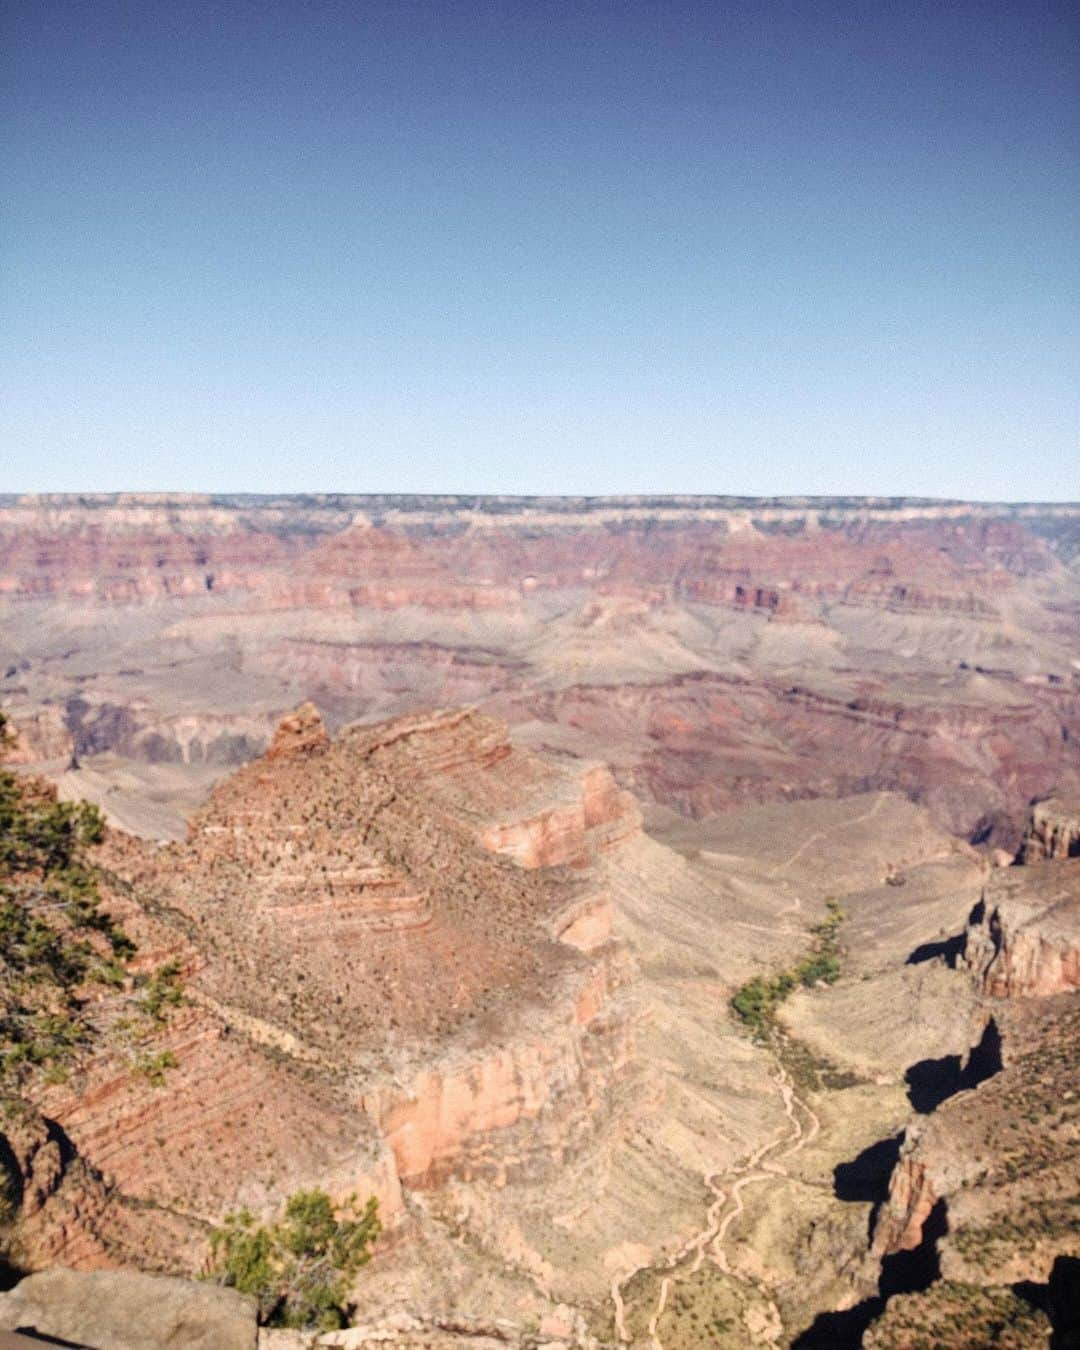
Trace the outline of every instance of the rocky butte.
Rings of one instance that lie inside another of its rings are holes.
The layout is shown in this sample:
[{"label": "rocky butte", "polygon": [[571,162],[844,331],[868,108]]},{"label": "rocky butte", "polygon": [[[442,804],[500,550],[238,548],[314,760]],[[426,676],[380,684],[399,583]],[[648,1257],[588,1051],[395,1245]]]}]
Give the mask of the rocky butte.
[{"label": "rocky butte", "polygon": [[[86,1317],[88,1279],[107,1280],[115,1308],[160,1299],[137,1344],[649,1347],[1050,1347],[1072,1343],[1080,1261],[1080,1121],[1075,1077],[1080,1019],[1080,642],[1080,507],[841,499],[193,498],[0,498],[0,698],[16,734],[0,804],[7,987],[22,989],[33,957],[81,923],[102,978],[70,983],[69,1022],[35,1021],[53,1056],[6,1059],[0,1147],[7,1282],[37,1271],[0,1300],[0,1325],[93,1346],[119,1344],[114,1324]],[[353,1327],[327,1334],[258,1330],[252,1303],[187,1283],[207,1268],[210,1231],[241,1206],[270,1223],[293,1194],[377,1197],[383,1230],[351,1293]],[[27,854],[19,794],[54,825],[66,800],[99,802],[109,826],[88,831],[70,870],[52,870],[52,834]],[[57,1014],[28,983],[35,1009],[4,1003],[9,1028]]]}]

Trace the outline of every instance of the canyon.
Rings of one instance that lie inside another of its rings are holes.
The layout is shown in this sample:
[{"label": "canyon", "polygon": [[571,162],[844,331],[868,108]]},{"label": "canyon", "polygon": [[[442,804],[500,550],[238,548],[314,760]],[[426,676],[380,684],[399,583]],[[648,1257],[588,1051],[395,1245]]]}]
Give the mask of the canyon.
[{"label": "canyon", "polygon": [[[109,826],[90,852],[108,914],[135,943],[124,984],[87,996],[93,1034],[64,1075],[35,1073],[4,1098],[0,1156],[8,1175],[11,1274],[60,1267],[192,1277],[206,1269],[208,1232],[239,1206],[270,1219],[298,1189],[377,1198],[383,1231],[355,1286],[354,1326],[290,1345],[756,1347],[1062,1346],[1078,1298],[1080,917],[1080,507],[838,499],[198,498],[194,497],[0,498],[0,705],[15,735],[6,757],[21,783],[101,806]],[[131,1040],[132,992],[161,969],[175,971],[183,997]]]},{"label": "canyon", "polygon": [[647,806],[703,818],[741,804],[892,790],[925,804],[950,832],[1015,851],[1033,798],[1076,794],[1080,683],[1075,646],[1080,511],[1070,506],[995,506],[850,499],[203,498],[138,496],[0,498],[1,702],[22,733],[20,757],[56,770],[74,759],[85,768],[79,790],[102,800],[116,820],[175,836],[214,776],[262,751],[284,711],[314,697],[331,727],[453,704],[472,704],[507,720],[532,747],[602,761]]}]

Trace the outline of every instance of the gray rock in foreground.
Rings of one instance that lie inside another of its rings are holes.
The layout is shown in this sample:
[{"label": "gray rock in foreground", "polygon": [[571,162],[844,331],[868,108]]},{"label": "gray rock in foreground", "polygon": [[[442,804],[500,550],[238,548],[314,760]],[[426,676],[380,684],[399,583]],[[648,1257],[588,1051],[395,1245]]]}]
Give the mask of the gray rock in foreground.
[{"label": "gray rock in foreground", "polygon": [[11,1292],[0,1296],[0,1329],[33,1332],[94,1350],[255,1350],[258,1336],[255,1301],[234,1291],[210,1284],[170,1277],[118,1271],[78,1272],[59,1267],[25,1277]]}]

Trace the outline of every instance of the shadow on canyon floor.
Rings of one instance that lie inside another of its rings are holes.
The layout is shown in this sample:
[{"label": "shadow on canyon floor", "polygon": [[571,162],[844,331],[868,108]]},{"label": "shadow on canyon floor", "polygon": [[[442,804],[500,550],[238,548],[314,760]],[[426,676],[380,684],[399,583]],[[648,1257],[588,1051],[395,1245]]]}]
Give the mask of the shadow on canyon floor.
[{"label": "shadow on canyon floor", "polygon": [[870,1325],[884,1310],[887,1300],[895,1294],[920,1292],[930,1287],[941,1275],[937,1243],[948,1231],[946,1202],[942,1199],[935,1204],[924,1224],[921,1241],[916,1248],[888,1256],[882,1262],[877,1294],[844,1311],[820,1313],[812,1325],[792,1342],[792,1350],[858,1350]]},{"label": "shadow on canyon floor", "polygon": [[890,1177],[897,1162],[904,1135],[902,1130],[897,1135],[880,1140],[869,1146],[849,1162],[838,1164],[834,1169],[834,1192],[838,1199],[849,1203],[871,1202],[873,1207],[868,1218],[868,1242],[872,1236],[878,1210],[887,1197]]},{"label": "shadow on canyon floor", "polygon": [[1013,1292],[1046,1314],[1050,1321],[1053,1334],[1049,1350],[1080,1350],[1080,1256],[1060,1256],[1055,1259],[1048,1281],[1042,1284],[1026,1281],[1013,1285]]},{"label": "shadow on canyon floor", "polygon": [[906,965],[915,965],[940,959],[944,960],[949,969],[955,969],[965,945],[965,935],[959,934],[951,937],[922,944],[911,952],[906,961]]},{"label": "shadow on canyon floor", "polygon": [[929,1114],[949,1098],[962,1091],[973,1089],[1000,1071],[1003,1066],[1001,1051],[1002,1039],[996,1021],[990,1017],[978,1043],[971,1048],[965,1062],[962,1056],[953,1055],[919,1061],[911,1066],[905,1074],[910,1102],[918,1114]]},{"label": "shadow on canyon floor", "polygon": [[[966,931],[949,937],[927,942],[918,946],[908,955],[905,964],[914,965],[942,959],[949,969],[956,969],[966,944]],[[985,902],[980,899],[974,906],[968,916],[967,927],[980,925],[985,917]]]}]

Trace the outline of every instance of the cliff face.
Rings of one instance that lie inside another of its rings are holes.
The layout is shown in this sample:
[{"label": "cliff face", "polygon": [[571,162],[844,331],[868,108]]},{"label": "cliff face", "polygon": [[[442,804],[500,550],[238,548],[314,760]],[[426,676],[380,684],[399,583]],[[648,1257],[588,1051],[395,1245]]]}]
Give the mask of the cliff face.
[{"label": "cliff face", "polygon": [[[0,503],[0,603],[6,642],[0,657],[0,698],[26,729],[25,755],[41,758],[111,754],[168,765],[235,765],[261,752],[282,709],[314,696],[341,722],[404,714],[450,701],[478,703],[581,759],[614,762],[619,785],[685,813],[704,816],[748,802],[896,789],[926,804],[949,829],[1016,850],[1030,799],[1080,787],[1072,746],[1080,732],[1080,688],[1071,661],[1080,594],[1071,542],[1080,509],[856,500],[623,499],[139,498],[21,498]],[[578,828],[553,816],[535,859]]]},{"label": "cliff face", "polygon": [[1054,860],[1080,856],[1080,801],[1055,799],[1040,802],[1035,805],[1019,854],[1019,861],[1025,863]]},{"label": "cliff face", "polygon": [[525,1036],[465,1063],[442,1065],[421,1072],[404,1091],[383,1088],[365,1094],[362,1103],[393,1150],[399,1176],[408,1188],[430,1189],[455,1176],[467,1181],[482,1178],[501,1186],[509,1181],[538,1180],[573,1160],[598,1124],[606,1123],[611,1111],[609,1092],[627,1065],[631,1045],[624,1013],[611,1009],[607,973],[602,964],[577,992],[571,1007],[553,1020],[543,1036]]},{"label": "cliff face", "polygon": [[1058,1257],[1071,1251],[1075,1240],[1074,1212],[1080,1201],[1080,1119],[1073,1079],[1080,1015],[1075,994],[1018,1004],[1001,1013],[1005,1061],[1002,1069],[977,1087],[946,1100],[925,1122],[909,1127],[874,1233],[874,1249],[880,1256],[915,1248],[922,1241],[928,1216],[942,1203],[948,1224],[936,1244],[942,1277],[976,1286],[1006,1286],[1024,1280],[1045,1284]]},{"label": "cliff face", "polygon": [[1025,687],[1001,683],[988,707],[976,680],[954,670],[943,680],[932,703],[903,674],[886,683],[865,672],[849,695],[838,697],[815,672],[807,685],[777,678],[700,672],[674,676],[659,683],[638,681],[621,688],[574,685],[534,698],[497,698],[493,703],[513,721],[523,718],[528,708],[554,726],[572,726],[594,743],[607,743],[626,768],[620,776],[636,793],[700,819],[747,803],[851,795],[872,789],[898,791],[927,806],[949,831],[983,841],[993,837],[1014,845],[1020,836],[1020,792],[1046,779],[1049,766],[1063,765],[1062,713],[1070,726],[1080,710],[1080,701],[1072,697],[1053,709]]},{"label": "cliff face", "polygon": [[1080,989],[1080,860],[999,870],[987,888],[977,916],[965,933],[964,962],[977,978],[984,993],[994,998],[1047,996]]},{"label": "cliff face", "polygon": [[[608,1120],[633,1044],[619,983],[626,975],[611,936],[611,904],[593,862],[638,821],[630,802],[598,767],[560,769],[512,747],[505,726],[456,710],[353,729],[332,743],[313,704],[283,718],[265,756],[218,786],[181,844],[157,848],[114,834],[101,851],[113,914],[136,940],[147,971],[168,960],[183,970],[185,999],[145,1044],[125,1045],[120,1013],[101,1003],[101,1026],[117,1026],[66,1082],[38,1087],[40,1106],[89,1169],[91,1200],[65,1201],[72,1188],[51,1137],[17,1139],[27,1261],[57,1258],[82,1266],[121,1260],[133,1233],[141,1234],[145,1263],[195,1268],[201,1258],[204,1226],[240,1203],[269,1214],[295,1189],[318,1184],[336,1195],[375,1194],[388,1229],[404,1223],[403,1189],[430,1190],[450,1181],[540,1180],[574,1156]],[[573,819],[562,848],[512,861],[483,842],[501,810],[526,831],[562,798]]]},{"label": "cliff face", "polygon": [[16,1097],[5,1098],[0,1119],[0,1176],[7,1214],[0,1212],[0,1232],[7,1228],[5,1245],[20,1264],[39,1266],[57,1263],[88,1267],[107,1263],[107,1252],[99,1230],[110,1202],[103,1180],[84,1165],[59,1127]]},{"label": "cliff face", "polygon": [[[1000,1040],[1001,1060],[984,1064],[980,1083],[945,1099],[927,1119],[908,1125],[886,1197],[875,1218],[872,1252],[887,1263],[905,1252],[922,1255],[921,1280],[890,1300],[864,1342],[878,1350],[898,1350],[935,1334],[940,1345],[974,1350],[980,1344],[1053,1345],[1073,1330],[1075,1217],[1080,1201],[1080,1105],[1075,1092],[1075,1070],[1080,1044],[1080,862],[1065,859],[994,871],[969,921],[960,960],[994,1008],[995,1041]],[[1054,810],[1034,818],[1021,857],[1052,858],[1061,812]]]}]

